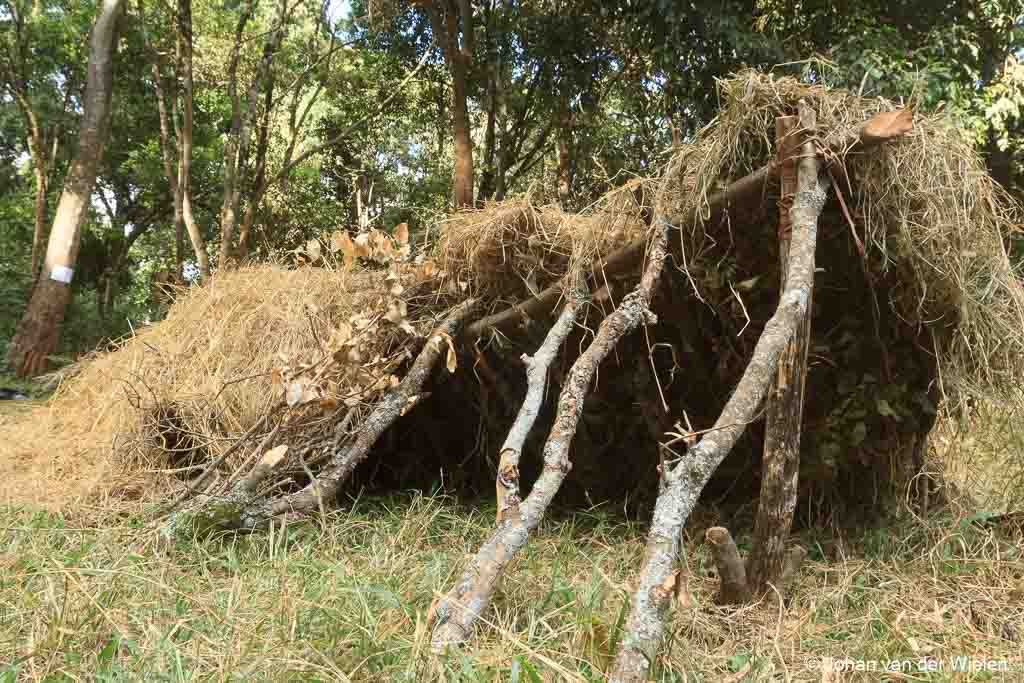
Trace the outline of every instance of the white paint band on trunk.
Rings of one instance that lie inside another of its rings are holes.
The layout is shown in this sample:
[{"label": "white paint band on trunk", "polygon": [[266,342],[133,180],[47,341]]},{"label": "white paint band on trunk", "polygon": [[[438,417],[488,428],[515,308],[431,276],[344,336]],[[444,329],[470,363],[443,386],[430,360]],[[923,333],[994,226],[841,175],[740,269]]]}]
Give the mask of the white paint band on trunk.
[{"label": "white paint band on trunk", "polygon": [[74,273],[73,269],[63,266],[58,265],[51,268],[50,279],[66,284],[70,284],[73,278]]}]

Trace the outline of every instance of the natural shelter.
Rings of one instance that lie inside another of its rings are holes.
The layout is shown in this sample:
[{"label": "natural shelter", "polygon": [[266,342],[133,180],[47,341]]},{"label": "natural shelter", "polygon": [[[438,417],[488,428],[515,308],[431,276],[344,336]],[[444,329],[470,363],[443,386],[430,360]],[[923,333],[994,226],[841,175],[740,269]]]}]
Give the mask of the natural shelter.
[{"label": "natural shelter", "polygon": [[1009,259],[1020,215],[956,127],[944,117],[787,79],[747,71],[720,84],[721,112],[695,139],[674,149],[659,176],[628,182],[578,214],[520,198],[456,212],[420,244],[410,245],[408,231],[337,233],[306,245],[296,266],[255,266],[221,274],[177,298],[166,319],[81,363],[47,406],[1,429],[4,498],[46,501],[142,499],[156,503],[165,531],[195,523],[203,528],[254,529],[276,517],[315,514],[358,486],[445,487],[478,495],[497,490],[497,525],[452,590],[432,608],[435,647],[445,648],[469,639],[510,562],[558,496],[566,505],[612,501],[652,520],[649,545],[612,678],[637,681],[656,656],[684,524],[699,505],[753,522],[754,548],[744,564],[724,527],[708,531],[721,569],[723,601],[748,600],[795,572],[800,554],[785,550],[789,529],[795,523],[847,523],[886,511],[905,498],[926,507],[942,489],[927,460],[927,438],[938,413],[978,399],[1018,400],[1024,346],[1024,293]]}]

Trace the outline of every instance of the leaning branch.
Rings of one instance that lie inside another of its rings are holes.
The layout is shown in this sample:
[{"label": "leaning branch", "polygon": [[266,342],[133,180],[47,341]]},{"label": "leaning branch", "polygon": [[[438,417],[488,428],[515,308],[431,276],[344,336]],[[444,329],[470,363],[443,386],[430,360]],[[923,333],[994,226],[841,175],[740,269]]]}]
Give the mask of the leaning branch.
[{"label": "leaning branch", "polygon": [[247,512],[243,521],[244,526],[256,526],[271,516],[289,513],[307,513],[331,504],[341,487],[355,469],[369,454],[371,449],[386,429],[417,402],[424,386],[439,361],[448,351],[448,343],[476,307],[477,300],[470,299],[457,306],[441,324],[428,336],[426,344],[399,385],[380,400],[362,426],[356,439],[348,449],[337,450],[323,471],[312,482],[302,489],[270,504],[264,503]]},{"label": "leaning branch", "polygon": [[806,312],[814,274],[818,217],[825,203],[828,180],[818,173],[818,160],[812,149],[800,161],[798,189],[791,214],[793,226],[788,278],[777,309],[765,327],[742,378],[714,426],[699,443],[688,451],[677,465],[665,472],[662,491],[658,496],[638,587],[633,597],[631,612],[610,681],[640,681],[646,679],[648,670],[655,659],[662,639],[663,615],[669,602],[659,587],[672,576],[678,555],[682,528],[710,477],[731,450],[747,425],[754,420],[773,379],[780,356]]},{"label": "leaning branch", "polygon": [[[601,362],[615,349],[620,340],[643,323],[651,324],[655,319],[649,306],[664,267],[670,225],[660,214],[656,219],[648,262],[638,287],[624,298],[618,308],[602,322],[593,341],[573,365],[560,393],[556,416],[543,451],[543,469],[526,500],[518,508],[518,515],[506,514],[472,560],[459,581],[436,605],[430,616],[434,623],[432,646],[436,652],[461,643],[469,637],[476,621],[487,607],[504,570],[519,550],[524,547],[532,530],[536,528],[571,467],[569,451],[582,412],[585,399]],[[569,301],[580,299],[585,288],[577,286]]]},{"label": "leaning branch", "polygon": [[497,499],[497,523],[515,517],[519,513],[520,497],[519,462],[523,446],[534,425],[544,398],[549,368],[580,314],[583,297],[570,296],[558,319],[547,335],[541,346],[533,356],[523,355],[522,360],[527,370],[527,392],[516,418],[501,449],[496,481]]}]

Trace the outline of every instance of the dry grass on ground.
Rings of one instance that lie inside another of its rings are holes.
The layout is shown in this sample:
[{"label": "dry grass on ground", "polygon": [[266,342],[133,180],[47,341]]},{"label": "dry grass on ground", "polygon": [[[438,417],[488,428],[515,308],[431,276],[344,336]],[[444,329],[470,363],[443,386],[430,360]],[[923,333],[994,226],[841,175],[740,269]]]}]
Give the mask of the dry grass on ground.
[{"label": "dry grass on ground", "polygon": [[[432,658],[424,614],[492,524],[493,510],[468,510],[442,498],[363,500],[319,525],[310,523],[247,537],[179,538],[171,550],[157,553],[149,534],[131,519],[99,528],[68,518],[8,509],[2,513],[0,548],[0,681],[111,680],[598,681],[610,660],[644,544],[643,528],[597,510],[546,523],[511,572],[482,633],[471,650]],[[977,527],[969,519],[946,515],[920,526],[911,520],[813,549],[787,606],[773,601],[736,611],[713,607],[709,559],[699,545],[686,545],[687,590],[675,604],[671,633],[658,677],[662,681],[881,680],[879,673],[823,676],[816,668],[824,657],[880,662],[961,655],[1007,663],[1017,672],[936,674],[926,680],[1021,680],[1023,672],[1024,605],[1020,535]],[[925,680],[916,675],[893,676],[891,680]]]}]

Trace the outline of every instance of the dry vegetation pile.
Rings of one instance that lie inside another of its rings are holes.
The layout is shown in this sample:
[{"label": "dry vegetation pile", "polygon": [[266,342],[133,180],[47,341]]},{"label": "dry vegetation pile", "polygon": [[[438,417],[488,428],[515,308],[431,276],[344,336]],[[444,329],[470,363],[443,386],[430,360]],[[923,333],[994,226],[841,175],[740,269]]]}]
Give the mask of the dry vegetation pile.
[{"label": "dry vegetation pile", "polygon": [[[118,499],[158,498],[226,452],[237,437],[251,429],[268,411],[287,405],[289,421],[297,426],[328,419],[340,411],[355,411],[353,419],[396,381],[395,374],[408,357],[405,347],[433,322],[409,319],[400,285],[421,279],[421,268],[347,269],[339,247],[340,268],[257,266],[221,274],[208,285],[183,291],[165,319],[81,361],[71,378],[61,384],[50,401],[6,423],[0,445],[0,500],[59,507],[68,504],[116,504]],[[223,464],[232,470],[245,460],[240,451]]]},{"label": "dry vegetation pile", "polygon": [[482,209],[456,213],[440,223],[435,258],[448,277],[465,284],[475,294],[503,302],[533,295],[559,280],[574,268],[584,268],[600,257],[606,256],[634,240],[646,238],[651,215],[652,193],[656,186],[656,181],[638,179],[631,181],[612,191],[579,213],[568,213],[555,204],[535,205],[530,196],[490,204]]},{"label": "dry vegetation pile", "polygon": [[[677,150],[662,179],[629,182],[579,214],[522,198],[455,215],[439,223],[437,244],[413,260],[405,234],[370,233],[354,241],[341,232],[307,246],[301,267],[261,266],[220,274],[207,286],[182,292],[166,320],[82,362],[79,374],[61,386],[48,405],[4,426],[0,454],[3,499],[57,505],[93,496],[160,498],[174,481],[217,459],[273,410],[295,434],[344,421],[353,434],[380,396],[396,386],[433,325],[458,301],[479,296],[490,311],[526,298],[648,236],[655,188],[668,200],[674,255],[669,282],[653,303],[663,323],[625,341],[623,354],[605,364],[587,413],[606,427],[577,434],[591,461],[579,466],[580,494],[609,496],[616,487],[642,499],[657,457],[653,441],[684,413],[698,424],[710,424],[727,399],[771,311],[778,292],[775,189],[767,184],[760,202],[732,207],[723,217],[711,211],[712,198],[731,182],[772,162],[774,117],[794,113],[798,100],[809,101],[817,114],[819,147],[827,151],[836,194],[822,215],[819,259],[824,287],[815,295],[814,330],[817,346],[808,381],[818,398],[809,408],[804,451],[811,454],[807,486],[820,490],[860,475],[836,460],[840,450],[854,447],[852,462],[877,471],[896,469],[929,430],[942,400],[968,393],[990,399],[1018,394],[1024,346],[1024,295],[1007,254],[1008,241],[1017,229],[1018,210],[990,179],[966,139],[941,116],[916,116],[912,132],[883,146],[848,151],[859,127],[874,114],[898,111],[893,103],[748,72],[721,83],[722,114],[691,143]],[[464,393],[477,451],[450,455],[463,464],[469,454],[493,471],[496,447],[524,389],[515,357],[540,341],[527,335],[510,349],[449,338],[446,364],[455,369],[463,352],[465,371],[490,394],[488,399]],[[759,434],[755,426],[736,460],[724,468],[736,493],[745,497],[756,483]],[[625,484],[620,469],[601,460],[623,449],[640,453]],[[256,439],[221,464],[221,474],[230,474],[246,463]],[[581,349],[591,334],[581,328],[565,348]],[[608,277],[637,281],[640,267]],[[647,414],[652,403],[664,407],[653,423]]]},{"label": "dry vegetation pile", "polygon": [[[808,478],[825,490],[837,479],[836,449],[851,445],[873,456],[886,449],[904,458],[910,448],[903,432],[928,432],[931,413],[953,397],[1003,398],[1019,394],[1024,346],[1024,295],[1007,256],[1007,240],[1018,228],[1019,210],[988,177],[979,158],[943,116],[917,115],[912,132],[882,147],[846,153],[865,119],[896,108],[892,103],[749,72],[721,83],[722,112],[692,143],[676,150],[663,179],[631,181],[578,214],[520,198],[453,215],[439,224],[436,245],[412,260],[405,232],[392,238],[374,231],[355,240],[340,232],[308,245],[297,268],[262,266],[219,275],[207,286],[182,292],[166,319],[88,359],[47,405],[6,426],[0,450],[4,499],[58,505],[88,496],[159,497],[178,479],[222,455],[269,411],[281,409],[294,432],[343,420],[353,432],[382,393],[395,387],[430,328],[458,301],[480,296],[489,312],[522,300],[648,236],[655,190],[661,192],[679,229],[670,236],[675,256],[670,282],[654,304],[664,324],[625,342],[628,353],[650,356],[651,373],[622,358],[604,370],[591,405],[652,404],[650,393],[668,409],[656,425],[640,426],[635,409],[623,427],[578,437],[597,456],[579,469],[583,494],[628,488],[630,495],[652,478],[632,476],[623,488],[616,467],[605,467],[598,444],[647,442],[683,413],[709,423],[728,397],[777,298],[778,267],[774,233],[776,191],[768,184],[759,203],[735,206],[722,218],[709,209],[714,193],[772,161],[774,117],[794,112],[798,100],[810,101],[817,114],[820,148],[832,151],[829,172],[840,200],[830,202],[823,217],[819,257],[825,288],[816,296],[815,329],[823,362],[812,365],[808,383],[823,390],[810,415],[805,448],[828,473]],[[456,366],[455,349],[468,354],[473,378],[506,400],[496,407],[465,396],[486,435],[474,456],[494,465],[493,450],[523,389],[515,356],[540,340],[528,338],[509,349],[452,342],[449,365]],[[247,461],[244,447],[220,465],[228,474]],[[740,465],[758,458],[756,426]],[[640,277],[637,269],[599,276],[631,282]],[[652,464],[653,446],[641,456],[640,465]],[[884,456],[870,467],[895,469]],[[579,331],[571,349],[584,344],[588,333]],[[865,305],[850,307],[851,293]],[[616,486],[599,486],[602,475]]]}]

